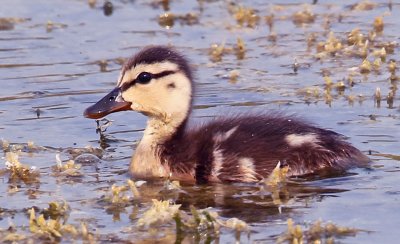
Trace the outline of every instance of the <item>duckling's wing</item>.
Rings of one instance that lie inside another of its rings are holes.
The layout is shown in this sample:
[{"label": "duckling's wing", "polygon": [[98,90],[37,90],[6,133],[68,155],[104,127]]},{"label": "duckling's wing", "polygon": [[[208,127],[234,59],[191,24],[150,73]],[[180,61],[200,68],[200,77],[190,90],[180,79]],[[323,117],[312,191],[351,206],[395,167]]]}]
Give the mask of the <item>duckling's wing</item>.
[{"label": "duckling's wing", "polygon": [[355,166],[366,165],[370,160],[357,149],[344,140],[343,136],[335,132],[319,128],[295,118],[275,116],[241,116],[233,118],[218,119],[201,128],[193,139],[197,141],[196,162],[195,172],[197,181],[201,183],[211,180],[251,182],[256,182],[269,175],[279,162],[283,165],[289,166],[289,175],[300,175],[312,173],[325,169],[342,170]]}]

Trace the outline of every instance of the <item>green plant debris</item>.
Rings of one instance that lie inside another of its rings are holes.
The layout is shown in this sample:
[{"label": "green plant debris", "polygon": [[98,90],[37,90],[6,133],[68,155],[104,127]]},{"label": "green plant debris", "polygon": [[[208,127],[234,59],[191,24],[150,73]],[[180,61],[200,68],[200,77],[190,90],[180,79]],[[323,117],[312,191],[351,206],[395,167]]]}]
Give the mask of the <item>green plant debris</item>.
[{"label": "green plant debris", "polygon": [[30,211],[29,226],[29,230],[33,233],[47,240],[54,241],[59,241],[64,234],[68,234],[77,235],[78,231],[71,225],[65,224],[65,225],[60,222],[59,219],[49,219],[46,221],[43,214],[36,217],[34,207]]},{"label": "green plant debris", "polygon": [[20,153],[24,152],[25,153],[29,153],[42,151],[46,150],[46,148],[39,146],[35,145],[33,141],[29,141],[26,143],[11,143],[7,140],[3,139],[0,139],[0,148],[5,152],[9,152]]},{"label": "green plant debris", "polygon": [[234,53],[236,54],[236,59],[240,60],[245,58],[246,50],[245,42],[241,38],[237,38],[236,44],[230,45],[229,46],[224,43],[218,44],[212,44],[209,50],[209,54],[211,62],[219,62],[221,61],[223,56],[227,54]]},{"label": "green plant debris", "polygon": [[389,154],[385,154],[377,153],[379,154],[374,154],[375,156],[379,156],[395,160],[400,161],[400,155]]},{"label": "green plant debris", "polygon": [[287,228],[286,232],[280,235],[277,240],[277,243],[307,243],[334,243],[334,238],[340,238],[350,236],[354,236],[362,230],[354,228],[344,227],[339,226],[332,223],[328,223],[324,224],[320,221],[315,222],[303,230],[302,226],[294,223],[292,219],[289,218],[287,221]]},{"label": "green plant debris", "polygon": [[264,182],[267,186],[271,186],[273,187],[278,186],[285,183],[287,180],[287,173],[288,175],[289,166],[281,167],[281,163],[279,161],[276,166],[267,179],[264,180]]},{"label": "green plant debris", "polygon": [[330,32],[326,41],[327,42],[322,42],[318,43],[317,48],[317,58],[320,58],[327,54],[333,55],[337,53],[338,51],[342,50],[343,46],[342,41],[337,38],[336,38],[334,33],[332,32]]},{"label": "green plant debris", "polygon": [[181,205],[171,204],[168,200],[164,201],[159,201],[155,199],[152,199],[152,205],[142,216],[139,220],[138,219],[137,225],[141,227],[146,227],[157,224],[169,223],[178,212]]},{"label": "green plant debris", "polygon": [[35,167],[30,167],[19,162],[19,157],[18,153],[12,152],[7,152],[5,156],[6,163],[5,161],[6,170],[9,174],[9,181],[12,182],[17,182],[22,181],[27,184],[32,183],[38,182],[39,180],[40,173],[36,169]]},{"label": "green plant debris", "polygon": [[[124,206],[128,204],[135,198],[140,198],[140,194],[135,184],[132,180],[128,179],[127,181],[127,185],[118,186],[114,184],[111,186],[109,194],[105,196],[104,200],[114,205],[119,205]],[[128,193],[130,192],[131,194]]]},{"label": "green plant debris", "polygon": [[301,11],[299,11],[293,14],[292,19],[293,23],[297,25],[307,24],[312,23],[314,22],[316,17],[315,14],[312,13],[310,9],[306,8],[305,10]]},{"label": "green plant debris", "polygon": [[279,207],[279,211],[281,211],[280,207],[283,203],[288,201],[287,200],[289,195],[289,193],[286,188],[286,184],[288,180],[288,172],[289,168],[288,166],[282,167],[280,162],[278,162],[278,163],[274,169],[271,173],[268,178],[264,179],[261,184],[259,193],[262,195],[270,195],[272,200],[273,205],[277,206]]},{"label": "green plant debris", "polygon": [[244,232],[249,232],[250,229],[247,223],[241,220],[236,218],[232,218],[225,220],[220,218],[217,212],[208,209],[204,210],[197,210],[194,206],[190,206],[191,215],[187,214],[186,212],[182,211],[177,212],[174,218],[176,224],[176,228],[177,234],[190,233],[203,234],[214,235],[218,236],[222,227],[236,231],[237,233]]},{"label": "green plant debris", "polygon": [[82,173],[80,172],[81,166],[80,164],[75,164],[74,160],[69,160],[65,163],[64,164],[60,158],[60,154],[56,154],[56,165],[52,167],[53,171],[56,175],[67,176],[74,176],[74,177],[78,176],[82,176]]},{"label": "green plant debris", "polygon": [[2,243],[8,242],[13,243],[20,243],[22,241],[27,239],[27,237],[25,235],[17,233],[10,232],[5,234],[4,233],[4,237],[1,233],[0,235],[0,239]]},{"label": "green plant debris", "polygon": [[351,6],[352,11],[353,10],[360,11],[368,11],[374,9],[377,5],[377,4],[368,0],[363,0]]},{"label": "green plant debris", "polygon": [[365,59],[362,63],[359,68],[360,69],[360,73],[364,73],[362,74],[369,73],[371,71],[372,67],[372,66],[369,60]]},{"label": "green plant debris", "polygon": [[233,84],[237,83],[238,79],[240,75],[240,71],[236,69],[232,70],[229,73],[229,82]]},{"label": "green plant debris", "polygon": [[397,68],[397,65],[395,60],[391,59],[389,62],[388,66],[388,70],[392,73],[396,73],[395,72]]},{"label": "green plant debris", "polygon": [[183,192],[182,188],[179,181],[167,179],[164,183],[164,187],[163,188],[160,192]]},{"label": "green plant debris", "polygon": [[113,221],[120,221],[120,212],[125,212],[126,207],[133,205],[135,200],[140,200],[141,195],[137,188],[136,184],[132,180],[128,179],[126,185],[118,186],[114,184],[111,187],[109,191],[106,195],[102,197],[101,202],[106,202],[106,209],[107,213],[113,214]]},{"label": "green plant debris", "polygon": [[384,27],[383,17],[379,16],[380,17],[376,17],[373,23],[373,27],[375,32],[380,33],[383,31]]},{"label": "green plant debris", "polygon": [[43,214],[45,219],[49,219],[48,218],[55,220],[63,219],[65,224],[66,220],[67,221],[69,214],[70,208],[65,201],[61,203],[55,202],[51,202],[49,203],[49,207],[42,210],[42,214]]},{"label": "green plant debris", "polygon": [[8,150],[10,145],[9,141],[8,141],[4,139],[0,139],[0,145],[3,151],[4,151]]},{"label": "green plant debris", "polygon": [[235,52],[238,60],[244,59],[246,51],[246,47],[245,43],[242,38],[237,38],[237,42],[235,48]]},{"label": "green plant debris", "polygon": [[253,28],[257,26],[260,20],[260,17],[253,8],[251,8],[243,6],[236,6],[232,8],[233,15],[234,17],[240,27],[248,27]]},{"label": "green plant debris", "polygon": [[222,59],[223,54],[227,53],[228,51],[229,50],[225,48],[225,44],[224,43],[222,44],[212,44],[209,52],[210,58],[213,62],[220,62]]},{"label": "green plant debris", "polygon": [[194,206],[190,206],[190,213],[180,210],[181,204],[174,204],[169,201],[160,201],[152,198],[152,205],[142,216],[137,222],[138,227],[142,228],[146,228],[168,224],[175,222],[177,236],[177,240],[182,239],[187,234],[214,236],[218,236],[222,227],[236,231],[237,233],[250,231],[250,229],[246,222],[236,218],[232,218],[224,220],[219,217],[217,212],[208,209],[202,210],[197,210]]},{"label": "green plant debris", "polygon": [[0,242],[3,243],[21,243],[21,242],[26,240],[27,238],[27,236],[23,234],[17,232],[17,230],[13,223],[9,223],[9,227],[6,229],[1,229],[0,227]]},{"label": "green plant debris", "polygon": [[[95,238],[93,234],[89,232],[87,228],[86,223],[81,222],[80,229],[70,224],[66,224],[65,213],[68,209],[67,203],[60,204],[52,202],[53,203],[49,203],[49,208],[44,210],[43,209],[44,214],[36,215],[34,208],[29,209],[29,228],[30,232],[34,234],[35,239],[39,238],[46,241],[54,242],[58,242],[65,239],[70,240],[76,241],[79,239],[85,240],[89,243],[95,243]],[[46,221],[46,213],[49,217]],[[64,223],[60,222],[64,218]]]},{"label": "green plant debris", "polygon": [[167,29],[169,29],[173,27],[176,21],[177,21],[182,25],[194,25],[199,23],[199,18],[198,14],[190,12],[191,13],[183,14],[178,14],[168,13],[169,12],[159,15],[158,20],[159,25]]}]

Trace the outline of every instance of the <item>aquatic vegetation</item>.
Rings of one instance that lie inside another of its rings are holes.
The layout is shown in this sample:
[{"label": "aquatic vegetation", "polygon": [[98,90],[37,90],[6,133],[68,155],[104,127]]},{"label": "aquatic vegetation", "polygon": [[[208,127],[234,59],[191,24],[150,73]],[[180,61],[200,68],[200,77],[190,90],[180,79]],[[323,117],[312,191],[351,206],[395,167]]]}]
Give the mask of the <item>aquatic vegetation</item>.
[{"label": "aquatic vegetation", "polygon": [[63,29],[69,27],[65,24],[61,23],[55,23],[52,21],[48,20],[46,24],[45,25],[46,30],[47,32],[51,32],[55,29]]},{"label": "aquatic vegetation", "polygon": [[312,23],[314,22],[316,17],[315,14],[312,13],[310,9],[306,8],[306,9],[297,12],[293,14],[292,19],[293,23],[297,25],[307,24]]},{"label": "aquatic vegetation", "polygon": [[365,40],[364,36],[361,32],[359,28],[355,28],[349,33],[347,37],[347,41],[348,45],[360,45],[365,42]]},{"label": "aquatic vegetation", "polygon": [[[94,133],[87,126],[75,125],[81,104],[88,102],[101,91],[97,86],[89,87],[89,82],[99,81],[111,86],[110,80],[98,79],[100,75],[107,77],[126,61],[127,55],[141,46],[157,42],[184,48],[198,70],[196,74],[207,83],[199,83],[200,101],[195,108],[199,121],[217,113],[220,107],[240,106],[243,110],[268,107],[298,112],[309,118],[321,118],[320,112],[326,109],[339,114],[336,122],[352,133],[365,151],[371,150],[371,157],[378,160],[369,176],[357,171],[359,178],[348,176],[352,181],[367,184],[371,178],[379,182],[397,171],[384,162],[399,160],[399,155],[384,153],[393,150],[397,137],[385,132],[385,126],[395,126],[398,119],[398,84],[399,80],[397,60],[399,46],[396,28],[396,3],[359,0],[353,3],[314,1],[312,6],[297,3],[285,4],[278,1],[259,4],[248,1],[237,3],[233,1],[178,1],[168,0],[134,1],[108,1],[88,0],[71,3],[64,2],[44,19],[34,17],[46,8],[27,8],[38,12],[23,14],[33,19],[11,18],[0,18],[0,29],[3,41],[1,49],[3,78],[8,81],[2,96],[0,135],[10,140],[0,140],[3,166],[0,170],[0,177],[4,182],[2,204],[0,208],[0,242],[28,243],[45,242],[141,242],[152,242],[152,238],[140,236],[150,231],[156,240],[163,235],[169,236],[168,243],[191,242],[222,242],[239,233],[250,233],[248,242],[272,242],[282,227],[279,220],[288,216],[296,216],[296,223],[292,222],[291,237],[282,242],[329,243],[352,234],[335,236],[326,233],[340,232],[338,225],[323,223],[304,223],[302,219],[329,218],[329,211],[310,214],[306,209],[325,206],[319,202],[332,196],[340,200],[351,200],[353,188],[337,178],[322,181],[324,186],[317,180],[287,178],[286,167],[277,167],[268,179],[255,185],[229,185],[191,186],[171,180],[156,182],[133,181],[125,182],[129,154],[126,149],[142,130],[140,121],[131,128],[131,121],[98,120],[96,130],[100,135],[100,143],[92,137]],[[169,207],[178,208],[166,220],[157,220],[161,215],[154,211],[148,222],[138,223],[154,205],[153,198],[168,211]],[[341,195],[322,188],[338,182],[349,188],[350,194]],[[30,232],[25,211],[34,206],[37,233]],[[381,192],[386,202],[397,189],[387,190],[377,185],[374,191]],[[46,57],[68,51],[57,61]],[[335,128],[335,123],[322,120],[316,123]],[[109,31],[105,34],[93,27],[103,26],[102,20]],[[59,15],[64,5],[71,5],[66,13]],[[8,152],[17,154],[17,163],[12,163],[12,157]],[[350,218],[363,218],[348,210]],[[222,83],[216,83],[213,76],[222,79]],[[7,225],[7,218],[18,223]],[[77,15],[91,18],[71,19]],[[58,200],[64,197],[69,204]],[[365,221],[362,226],[373,226]],[[357,188],[357,194],[366,194]],[[57,133],[67,131],[58,138]],[[112,43],[122,44],[111,48]],[[343,242],[353,242],[350,237]],[[79,127],[87,134],[80,134]],[[48,55],[36,55],[49,51]],[[102,234],[111,230],[114,234]],[[131,12],[139,7],[142,11]],[[309,185],[318,186],[309,190]],[[199,25],[195,29],[188,25]],[[113,17],[103,17],[113,13]],[[92,234],[94,229],[99,236]]]},{"label": "aquatic vegetation", "polygon": [[9,141],[8,141],[4,139],[0,139],[0,144],[1,148],[3,151],[7,151],[8,150],[10,145]]},{"label": "aquatic vegetation", "polygon": [[382,60],[381,58],[377,58],[377,60],[376,58],[372,64],[373,70],[378,71],[380,70],[382,64]]},{"label": "aquatic vegetation", "polygon": [[[90,243],[94,243],[94,236],[88,231],[85,223],[81,222],[81,230],[78,230],[75,226],[60,222],[61,218],[59,217],[46,219],[44,214],[36,215],[34,208],[31,208],[29,212],[29,228],[30,232],[34,234],[38,238],[47,241],[58,242],[62,239],[70,237],[74,240],[80,239],[88,241]],[[60,207],[54,203],[52,208],[53,208],[53,213],[60,213]],[[58,209],[54,209],[56,206]]]},{"label": "aquatic vegetation", "polygon": [[130,202],[135,198],[140,198],[140,194],[135,184],[132,180],[128,179],[126,185],[118,186],[114,184],[111,186],[109,194],[104,197],[104,200],[112,204],[121,205],[126,205]]},{"label": "aquatic vegetation", "polygon": [[386,51],[385,47],[382,47],[382,48],[378,50],[374,50],[372,54],[372,55],[376,56],[380,58],[383,63],[386,59],[387,54]]},{"label": "aquatic vegetation", "polygon": [[377,107],[380,107],[381,99],[381,91],[379,87],[377,87],[375,91],[374,97],[375,103]]},{"label": "aquatic vegetation", "polygon": [[82,174],[80,171],[81,165],[79,164],[75,164],[75,161],[73,160],[68,160],[64,165],[60,158],[60,154],[56,154],[56,165],[52,167],[53,171],[56,175],[69,176],[82,176]]},{"label": "aquatic vegetation", "polygon": [[199,18],[198,14],[191,12],[190,13],[184,14],[162,13],[164,14],[159,15],[158,20],[159,25],[163,27],[168,29],[173,27],[175,23],[175,21],[177,21],[182,25],[194,25],[199,23]]},{"label": "aquatic vegetation", "polygon": [[137,221],[137,225],[141,228],[148,228],[151,226],[158,226],[170,223],[175,222],[176,228],[177,240],[182,239],[186,234],[207,235],[214,235],[218,236],[222,227],[236,231],[237,233],[244,232],[249,232],[250,229],[246,222],[236,218],[232,218],[224,220],[219,217],[218,213],[209,209],[199,210],[192,206],[190,206],[190,213],[180,210],[181,204],[173,204],[168,201],[160,201],[152,198],[152,206],[147,211],[143,213],[142,217]]},{"label": "aquatic vegetation", "polygon": [[103,5],[103,12],[105,16],[109,16],[112,15],[112,14],[114,10],[114,6],[111,1],[108,1],[106,0]]},{"label": "aquatic vegetation", "polygon": [[360,11],[366,11],[374,9],[377,5],[377,4],[368,0],[363,0],[351,6],[352,11],[353,10]]},{"label": "aquatic vegetation", "polygon": [[388,66],[388,70],[392,73],[396,73],[395,72],[397,68],[397,65],[395,60],[393,59],[392,58],[389,62]]},{"label": "aquatic vegetation", "polygon": [[229,73],[229,82],[232,83],[236,83],[240,75],[240,71],[235,69],[236,70],[231,70]]},{"label": "aquatic vegetation", "polygon": [[168,29],[172,27],[173,27],[175,20],[175,16],[171,13],[164,13],[160,15],[159,14],[158,21],[159,25]]},{"label": "aquatic vegetation", "polygon": [[63,219],[64,224],[67,220],[68,219],[70,210],[71,210],[68,204],[65,201],[61,203],[55,202],[50,202],[48,208],[44,208],[41,213],[42,213],[45,219],[51,218],[49,219],[59,220]]},{"label": "aquatic vegetation", "polygon": [[232,6],[230,10],[237,23],[240,27],[248,27],[253,28],[258,24],[260,20],[260,16],[257,14],[255,9],[249,7],[241,6]]},{"label": "aquatic vegetation", "polygon": [[28,18],[2,18],[4,17],[0,18],[0,31],[9,30],[15,29],[14,28],[15,24],[21,23],[31,20]]},{"label": "aquatic vegetation", "polygon": [[386,100],[389,108],[393,108],[394,101],[395,95],[395,93],[392,89],[388,94]]},{"label": "aquatic vegetation", "polygon": [[315,222],[303,230],[303,228],[299,225],[294,223],[293,219],[287,219],[287,228],[286,232],[280,235],[277,240],[277,243],[282,243],[286,242],[291,243],[328,243],[334,243],[334,238],[340,238],[348,236],[354,236],[362,230],[359,229],[346,227],[342,227],[332,223],[328,223],[324,224],[320,221]]},{"label": "aquatic vegetation", "polygon": [[270,33],[273,30],[274,20],[275,17],[273,13],[264,17],[265,18],[265,22],[266,22],[269,28]]},{"label": "aquatic vegetation", "polygon": [[150,4],[152,7],[157,8],[161,5],[164,11],[169,11],[170,9],[170,5],[171,1],[169,0],[152,0]]},{"label": "aquatic vegetation", "polygon": [[97,0],[88,0],[88,5],[92,8],[94,8],[96,5]]},{"label": "aquatic vegetation", "polygon": [[71,225],[65,225],[60,222],[59,219],[49,219],[46,221],[43,214],[36,217],[35,211],[33,207],[30,211],[29,226],[29,230],[33,233],[41,237],[42,238],[52,241],[56,241],[61,239],[62,235],[68,233],[74,235],[78,234],[77,233],[76,228]]},{"label": "aquatic vegetation", "polygon": [[209,50],[210,61],[217,62],[223,61],[222,60],[223,55],[232,53],[233,51],[236,55],[236,59],[240,60],[245,58],[246,50],[246,46],[244,40],[241,38],[237,38],[237,40],[236,44],[231,46],[227,46],[225,43],[217,44],[212,44]]},{"label": "aquatic vegetation", "polygon": [[372,68],[371,64],[369,60],[365,59],[362,63],[359,68],[360,68],[360,73],[368,73],[370,72]]},{"label": "aquatic vegetation", "polygon": [[3,243],[21,243],[22,241],[26,241],[28,238],[25,234],[19,233],[14,225],[10,225],[9,228],[5,229],[0,229],[0,242]]},{"label": "aquatic vegetation", "polygon": [[19,157],[18,153],[12,152],[6,152],[5,159],[6,172],[9,173],[9,182],[17,182],[22,181],[26,184],[34,183],[39,181],[40,172],[34,167],[30,167],[19,162]]},{"label": "aquatic vegetation", "polygon": [[337,52],[342,50],[343,46],[341,41],[337,38],[336,38],[334,33],[332,32],[330,32],[326,41],[327,42],[322,42],[318,43],[317,48],[317,52],[320,53],[326,52],[332,55],[333,55]]},{"label": "aquatic vegetation", "polygon": [[274,187],[281,185],[285,183],[287,179],[287,175],[289,168],[290,167],[286,166],[281,167],[281,162],[278,162],[276,166],[272,172],[269,176],[264,182],[267,186]]},{"label": "aquatic vegetation", "polygon": [[209,52],[210,58],[213,62],[218,62],[222,60],[222,55],[227,52],[227,49],[225,49],[225,44],[212,44]]},{"label": "aquatic vegetation", "polygon": [[181,205],[177,204],[171,204],[168,200],[164,201],[159,201],[155,199],[152,199],[152,205],[142,216],[137,222],[137,225],[141,227],[147,227],[151,225],[157,224],[159,225],[161,224],[170,222],[178,212]]},{"label": "aquatic vegetation", "polygon": [[126,185],[118,186],[114,184],[111,187],[109,191],[106,195],[101,198],[99,202],[107,204],[105,206],[107,212],[113,215],[113,220],[116,221],[120,219],[120,213],[125,211],[125,208],[134,204],[138,200],[140,199],[141,195],[137,188],[136,184],[132,180],[128,179]]},{"label": "aquatic vegetation", "polygon": [[374,31],[378,33],[382,32],[384,28],[384,24],[383,19],[380,15],[379,17],[376,17],[373,24]]},{"label": "aquatic vegetation", "polygon": [[184,233],[198,233],[196,234],[207,233],[213,235],[219,235],[221,227],[227,228],[236,231],[238,235],[241,232],[249,232],[250,229],[247,223],[241,220],[236,218],[232,218],[225,220],[220,218],[217,212],[207,209],[201,210],[197,210],[194,206],[190,206],[190,215],[186,214],[185,212],[181,211],[176,214],[174,218],[176,225],[176,230],[178,235]]},{"label": "aquatic vegetation", "polygon": [[243,59],[245,58],[246,48],[245,43],[242,38],[237,38],[237,42],[235,48],[235,50],[236,54],[238,60]]}]

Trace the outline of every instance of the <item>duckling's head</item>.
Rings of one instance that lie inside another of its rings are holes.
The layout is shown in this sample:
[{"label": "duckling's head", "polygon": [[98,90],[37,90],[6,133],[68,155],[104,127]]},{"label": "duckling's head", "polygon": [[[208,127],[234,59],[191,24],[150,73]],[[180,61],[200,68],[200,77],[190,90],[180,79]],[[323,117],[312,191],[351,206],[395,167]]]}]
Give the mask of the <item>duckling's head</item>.
[{"label": "duckling's head", "polygon": [[171,48],[164,46],[151,46],[144,49],[129,59],[123,67],[115,89],[95,104],[85,110],[84,116],[89,118],[96,119],[103,117],[110,113],[126,110],[133,110],[167,123],[173,121],[180,123],[185,120],[189,113],[192,101],[192,74],[187,60],[181,55]]}]

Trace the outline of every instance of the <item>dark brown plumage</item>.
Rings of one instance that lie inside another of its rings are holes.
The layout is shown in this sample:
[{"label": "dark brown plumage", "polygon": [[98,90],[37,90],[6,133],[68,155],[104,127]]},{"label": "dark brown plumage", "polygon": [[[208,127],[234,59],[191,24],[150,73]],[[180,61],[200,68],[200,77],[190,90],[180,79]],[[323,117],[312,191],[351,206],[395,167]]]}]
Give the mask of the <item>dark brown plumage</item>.
[{"label": "dark brown plumage", "polygon": [[[221,151],[224,161],[218,175],[217,179],[224,182],[247,181],[256,181],[268,177],[279,161],[282,166],[289,166],[289,175],[300,175],[316,173],[322,170],[341,171],[357,166],[365,166],[370,160],[358,150],[344,140],[344,136],[329,130],[318,128],[295,117],[264,113],[260,115],[240,115],[230,118],[216,118],[210,123],[193,128],[181,128],[177,134],[160,146],[160,156],[167,158],[167,162],[171,163],[170,167],[180,173],[188,173],[194,167],[197,183],[206,183],[213,177],[212,173],[215,159],[213,153],[216,147]],[[288,144],[284,137],[292,134],[303,135],[315,134],[318,139],[318,143],[305,143],[295,147]],[[241,172],[238,161],[242,158],[248,158],[254,161],[255,174],[253,180],[245,179],[246,175]],[[238,128],[226,139],[219,142],[215,139],[216,135],[223,135],[234,128]]]},{"label": "dark brown plumage", "polygon": [[143,137],[131,162],[130,171],[134,176],[142,178],[165,177],[194,180],[198,183],[217,182],[256,182],[268,176],[279,162],[283,166],[289,166],[289,175],[300,175],[316,173],[322,170],[335,171],[366,165],[370,160],[357,149],[344,140],[343,136],[332,131],[319,128],[293,116],[286,116],[279,113],[244,114],[217,118],[208,123],[192,127],[186,126],[191,108],[193,87],[190,66],[184,57],[169,47],[157,46],[146,48],[130,59],[124,67],[117,88],[102,100],[85,111],[85,117],[97,118],[111,112],[130,109],[143,113],[150,118]]}]

